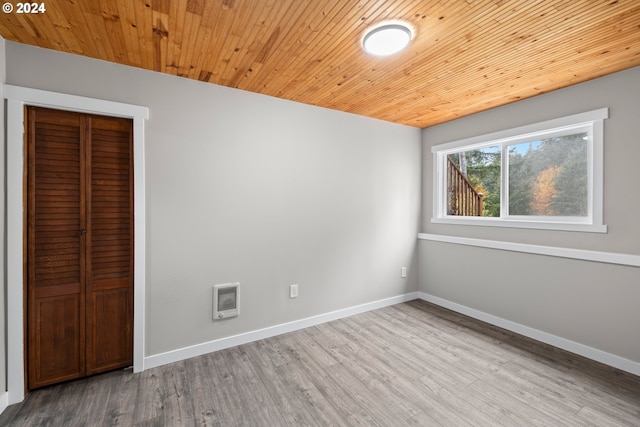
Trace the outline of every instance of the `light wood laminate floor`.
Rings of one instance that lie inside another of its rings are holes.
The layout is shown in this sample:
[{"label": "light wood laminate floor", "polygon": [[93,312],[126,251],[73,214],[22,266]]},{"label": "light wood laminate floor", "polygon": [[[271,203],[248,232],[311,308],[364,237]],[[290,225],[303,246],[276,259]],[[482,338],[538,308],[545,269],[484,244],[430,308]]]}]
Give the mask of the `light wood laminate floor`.
[{"label": "light wood laminate floor", "polygon": [[463,316],[425,302],[416,300],[206,355],[133,374],[127,371],[114,372],[31,392],[23,403],[10,406],[0,417],[1,426],[270,426],[640,426],[640,378]]}]

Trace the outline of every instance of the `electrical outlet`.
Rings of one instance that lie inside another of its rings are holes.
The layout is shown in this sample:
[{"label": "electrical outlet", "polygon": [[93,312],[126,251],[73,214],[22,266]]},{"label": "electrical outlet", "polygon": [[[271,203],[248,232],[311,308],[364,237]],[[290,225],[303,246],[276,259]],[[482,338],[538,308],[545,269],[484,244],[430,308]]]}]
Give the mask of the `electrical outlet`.
[{"label": "electrical outlet", "polygon": [[298,284],[293,284],[291,285],[290,286],[290,297],[291,299],[299,297],[298,296]]},{"label": "electrical outlet", "polygon": [[406,278],[407,276],[407,267],[403,267],[405,266],[401,267],[401,278]]}]

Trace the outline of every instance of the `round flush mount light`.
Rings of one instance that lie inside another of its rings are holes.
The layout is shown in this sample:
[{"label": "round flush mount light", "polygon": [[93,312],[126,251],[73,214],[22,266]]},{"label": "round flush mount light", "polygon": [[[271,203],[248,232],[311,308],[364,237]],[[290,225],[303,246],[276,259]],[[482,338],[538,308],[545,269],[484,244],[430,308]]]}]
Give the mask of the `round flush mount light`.
[{"label": "round flush mount light", "polygon": [[388,24],[376,27],[368,31],[363,40],[363,46],[366,52],[372,55],[379,56],[386,56],[394,54],[402,50],[408,45],[412,38],[412,32],[406,25],[394,23],[395,24]]}]

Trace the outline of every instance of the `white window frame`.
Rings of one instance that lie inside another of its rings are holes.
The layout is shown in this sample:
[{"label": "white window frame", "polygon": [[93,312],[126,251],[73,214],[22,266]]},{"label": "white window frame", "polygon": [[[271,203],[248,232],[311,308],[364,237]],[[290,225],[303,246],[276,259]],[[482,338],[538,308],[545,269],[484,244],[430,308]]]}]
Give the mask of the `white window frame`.
[{"label": "white window frame", "polygon": [[[603,221],[603,162],[604,120],[609,117],[608,107],[591,111],[475,137],[468,138],[437,145],[431,148],[433,159],[433,210],[432,223],[557,230],[606,233],[607,227]],[[588,132],[588,215],[583,217],[539,216],[526,216],[508,215],[508,181],[507,146],[536,139],[581,132]],[[446,159],[449,154],[492,146],[502,146],[501,177],[501,212],[500,217],[455,216],[447,214],[446,204],[447,196],[446,169]]]}]

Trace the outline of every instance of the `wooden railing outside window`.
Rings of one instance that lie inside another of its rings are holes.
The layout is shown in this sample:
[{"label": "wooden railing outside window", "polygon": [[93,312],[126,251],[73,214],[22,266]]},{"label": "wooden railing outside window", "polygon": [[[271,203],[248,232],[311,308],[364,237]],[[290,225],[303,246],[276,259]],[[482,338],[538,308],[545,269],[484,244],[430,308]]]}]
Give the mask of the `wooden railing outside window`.
[{"label": "wooden railing outside window", "polygon": [[447,165],[448,201],[448,215],[465,216],[482,216],[484,206],[483,201],[484,195],[475,190],[469,181],[451,159],[447,158]]}]

